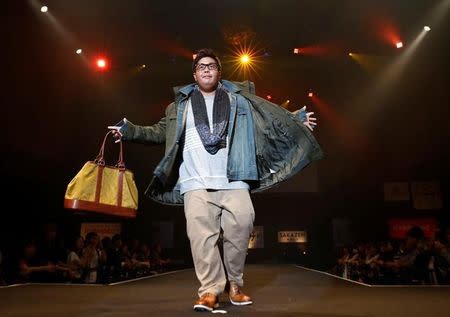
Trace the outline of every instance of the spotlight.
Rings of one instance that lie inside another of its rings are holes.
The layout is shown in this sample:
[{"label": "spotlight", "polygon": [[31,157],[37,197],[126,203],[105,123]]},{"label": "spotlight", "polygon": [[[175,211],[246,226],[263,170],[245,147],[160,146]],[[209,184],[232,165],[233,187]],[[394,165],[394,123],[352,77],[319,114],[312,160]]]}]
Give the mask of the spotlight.
[{"label": "spotlight", "polygon": [[40,12],[46,13],[48,11],[48,7],[46,6],[42,6],[40,10],[42,11]]},{"label": "spotlight", "polygon": [[401,42],[397,42],[396,45],[397,48],[402,48],[403,47],[403,43]]},{"label": "spotlight", "polygon": [[240,58],[240,62],[243,64],[248,64],[250,61],[250,56],[247,54],[243,54]]},{"label": "spotlight", "polygon": [[81,54],[82,53],[82,49],[77,49],[76,52],[76,54]]},{"label": "spotlight", "polygon": [[141,68],[146,68],[146,66],[147,65],[143,64],[142,63]]},{"label": "spotlight", "polygon": [[98,57],[95,62],[95,64],[98,70],[101,71],[105,71],[107,70],[109,65],[108,66],[108,61],[103,57]]},{"label": "spotlight", "polygon": [[281,106],[281,107],[286,109],[287,108],[288,108],[290,101],[291,100],[287,100],[285,101],[279,105]]},{"label": "spotlight", "polygon": [[97,66],[100,68],[105,68],[106,66],[106,61],[103,59],[98,59],[97,62]]},{"label": "spotlight", "polygon": [[427,32],[428,32],[432,29],[428,26],[424,26],[424,30]]},{"label": "spotlight", "polygon": [[312,93],[314,92],[309,92],[308,95],[308,97],[312,98],[314,94]]},{"label": "spotlight", "polygon": [[267,95],[266,97],[268,100],[272,100],[272,96],[271,95]]},{"label": "spotlight", "polygon": [[353,53],[349,52],[351,53],[348,53],[349,56],[353,56]]},{"label": "spotlight", "polygon": [[298,48],[294,48],[294,52],[293,50],[294,54],[299,54],[300,53],[300,49]]},{"label": "spotlight", "polygon": [[192,57],[194,61],[197,56],[197,54],[193,54]]}]

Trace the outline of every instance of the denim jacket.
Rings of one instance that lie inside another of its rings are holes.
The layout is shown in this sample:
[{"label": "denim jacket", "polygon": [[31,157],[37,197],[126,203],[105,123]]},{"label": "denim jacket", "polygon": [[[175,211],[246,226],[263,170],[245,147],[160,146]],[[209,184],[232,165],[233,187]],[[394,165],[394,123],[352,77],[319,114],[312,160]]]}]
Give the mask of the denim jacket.
[{"label": "denim jacket", "polygon": [[[252,192],[258,192],[269,188],[289,178],[312,162],[323,157],[322,150],[311,132],[302,122],[305,118],[305,111],[292,113],[281,107],[255,95],[254,83],[247,81],[239,83],[221,80],[222,85],[230,93],[230,116],[228,128],[229,144],[227,175],[230,181],[239,180],[248,182]],[[158,202],[166,204],[183,205],[183,197],[175,187],[178,177],[179,167],[182,161],[182,139],[186,121],[186,103],[196,84],[191,84],[186,86],[174,88],[175,101],[166,108],[165,115],[159,122],[151,126],[137,126],[128,121],[121,129],[122,140],[146,143],[165,143],[165,154],[163,158],[154,170],[152,179],[145,192],[149,197]]]}]

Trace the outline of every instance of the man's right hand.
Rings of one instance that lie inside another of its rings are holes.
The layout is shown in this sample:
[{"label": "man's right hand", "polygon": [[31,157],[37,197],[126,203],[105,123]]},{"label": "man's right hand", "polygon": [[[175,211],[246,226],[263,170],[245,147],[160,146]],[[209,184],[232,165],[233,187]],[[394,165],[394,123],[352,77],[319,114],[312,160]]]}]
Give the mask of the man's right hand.
[{"label": "man's right hand", "polygon": [[121,141],[123,135],[122,134],[120,131],[121,128],[127,123],[127,119],[125,118],[115,125],[111,126],[108,126],[108,130],[109,129],[113,132],[113,136],[115,139],[115,143],[117,143]]}]

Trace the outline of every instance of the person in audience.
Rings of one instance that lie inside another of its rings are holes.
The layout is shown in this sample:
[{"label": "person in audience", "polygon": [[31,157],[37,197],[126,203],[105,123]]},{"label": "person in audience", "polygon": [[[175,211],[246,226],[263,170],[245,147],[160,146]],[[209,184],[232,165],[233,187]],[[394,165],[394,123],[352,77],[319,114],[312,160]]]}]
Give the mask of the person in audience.
[{"label": "person in audience", "polygon": [[424,261],[422,255],[419,249],[419,244],[423,243],[424,235],[423,230],[419,227],[412,227],[407,233],[406,238],[404,242],[404,248],[403,253],[398,259],[394,259],[394,261],[386,263],[386,266],[398,273],[398,278],[400,283],[406,283],[406,284],[414,282],[414,280],[418,278],[422,279],[425,268],[423,266]]},{"label": "person in audience", "polygon": [[67,266],[70,270],[69,275],[70,280],[74,282],[81,282],[82,280],[85,264],[81,261],[84,243],[84,239],[80,236],[76,236],[72,244],[71,248],[67,257]]},{"label": "person in audience", "polygon": [[444,234],[440,234],[434,239],[433,248],[433,263],[432,263],[435,275],[433,276],[436,280],[436,283],[441,284],[450,284],[450,249],[449,244]]},{"label": "person in audience", "polygon": [[155,261],[157,270],[159,271],[163,271],[171,262],[171,260],[170,259],[163,256],[162,248],[160,244],[161,243],[155,243],[152,248],[151,252],[151,256],[154,261]]},{"label": "person in audience", "polygon": [[112,243],[111,248],[110,248],[106,250],[107,254],[107,265],[110,269],[111,275],[113,279],[118,279],[121,277],[122,271],[122,260],[121,253],[122,243],[122,239],[120,234],[115,234],[112,238]]},{"label": "person in audience", "polygon": [[96,283],[98,278],[98,274],[99,266],[101,263],[106,261],[106,255],[102,248],[98,234],[94,232],[89,232],[86,236],[86,246],[83,250],[82,255],[82,261],[86,266],[86,273],[84,281],[87,283]]},{"label": "person in audience", "polygon": [[41,262],[37,255],[37,248],[34,242],[28,242],[24,247],[22,256],[19,261],[19,281],[24,282],[43,282],[54,281],[56,276],[55,271],[56,273],[57,268],[55,264],[50,262],[44,263]]}]

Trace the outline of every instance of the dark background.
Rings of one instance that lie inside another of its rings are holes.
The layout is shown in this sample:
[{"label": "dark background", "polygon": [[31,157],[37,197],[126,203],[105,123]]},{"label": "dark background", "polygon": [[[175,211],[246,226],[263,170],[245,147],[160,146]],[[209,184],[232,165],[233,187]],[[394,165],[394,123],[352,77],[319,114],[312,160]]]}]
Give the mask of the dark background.
[{"label": "dark background", "polygon": [[[449,121],[449,18],[433,19],[432,11],[442,1],[297,1],[146,1],[142,0],[54,1],[45,2],[59,27],[32,5],[36,1],[8,1],[1,14],[2,50],[2,156],[1,167],[3,200],[0,227],[2,244],[17,245],[21,239],[39,232],[45,223],[55,223],[66,235],[79,233],[79,223],[93,221],[122,221],[116,218],[74,215],[62,208],[65,187],[85,162],[95,157],[107,126],[125,117],[137,124],[149,125],[158,121],[173,98],[172,86],[191,83],[192,52],[203,47],[211,47],[223,58],[223,78],[240,81],[248,79],[255,82],[257,95],[271,94],[276,104],[290,99],[289,111],[305,105],[316,114],[320,124],[313,132],[325,151],[325,158],[317,163],[319,191],[315,193],[262,193],[253,196],[257,216],[255,225],[264,225],[266,249],[250,255],[249,259],[269,258],[281,252],[276,240],[277,230],[308,230],[311,259],[320,264],[330,261],[333,248],[332,223],[333,218],[346,218],[352,221],[352,234],[358,241],[378,241],[387,237],[387,220],[392,217],[434,217],[444,227],[449,225],[448,174],[450,136]],[[188,245],[185,235],[183,209],[159,205],[143,197],[143,192],[155,166],[163,155],[163,147],[126,144],[126,164],[134,172],[140,195],[140,212],[136,220],[123,221],[125,234],[145,240],[151,237],[151,221],[172,221],[175,226],[175,253],[188,255]],[[383,202],[383,183],[391,181],[429,181],[440,181],[445,207],[440,210],[414,211],[411,201],[399,203]],[[432,29],[414,51],[404,69],[383,93],[374,92],[373,87],[385,79],[382,71],[402,53],[421,31],[424,25],[430,25]],[[251,43],[257,48],[260,62],[257,71],[245,75],[235,72],[231,61],[236,43]],[[349,51],[380,57],[384,63],[378,72],[367,72],[347,55]],[[389,26],[396,30],[406,47],[398,51],[379,37],[380,30]],[[308,47],[316,45],[327,48],[323,54],[300,56],[291,54],[294,47]],[[92,60],[99,54],[105,54],[111,62],[109,71],[101,73],[92,68]],[[327,107],[319,107],[306,96],[309,89],[314,90]],[[82,47],[87,63],[73,51]],[[140,64],[146,64],[146,70],[137,71]],[[111,163],[117,153],[111,148]]]}]

